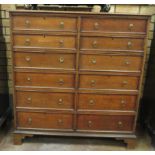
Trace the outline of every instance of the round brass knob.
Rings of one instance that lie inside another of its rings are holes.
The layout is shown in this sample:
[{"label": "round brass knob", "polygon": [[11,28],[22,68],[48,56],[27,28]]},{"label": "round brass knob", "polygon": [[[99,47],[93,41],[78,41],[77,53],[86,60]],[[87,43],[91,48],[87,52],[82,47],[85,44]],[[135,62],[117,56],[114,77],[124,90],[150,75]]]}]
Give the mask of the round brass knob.
[{"label": "round brass knob", "polygon": [[29,61],[30,63],[31,59],[30,57],[26,57],[25,59],[28,63]]},{"label": "round brass knob", "polygon": [[118,123],[118,127],[121,128],[123,127],[123,124],[120,120]]},{"label": "round brass knob", "polygon": [[29,20],[25,20],[25,25],[26,27],[30,27],[30,21]]},{"label": "round brass knob", "polygon": [[30,102],[32,99],[31,97],[28,97],[27,100],[28,101]]},{"label": "round brass knob", "polygon": [[63,85],[64,84],[64,80],[63,79],[59,79],[59,85]]},{"label": "round brass knob", "polygon": [[63,29],[64,27],[64,22],[62,20],[60,23],[60,28]]},{"label": "round brass knob", "polygon": [[58,125],[63,125],[63,120],[62,119],[58,119],[57,121]]},{"label": "round brass knob", "polygon": [[64,46],[64,41],[62,40],[59,41],[59,46],[62,47]]},{"label": "round brass knob", "polygon": [[91,60],[92,64],[96,64],[96,59],[93,59]]},{"label": "round brass knob", "polygon": [[129,30],[132,30],[134,26],[134,24],[130,23],[129,26]]},{"label": "round brass knob", "polygon": [[27,77],[27,81],[31,81],[31,78],[29,77]]},{"label": "round brass knob", "polygon": [[124,108],[125,108],[126,104],[126,101],[122,99],[121,102],[121,107]]},{"label": "round brass knob", "polygon": [[94,87],[96,82],[95,80],[91,80],[91,86]]},{"label": "round brass knob", "polygon": [[93,48],[97,48],[97,41],[93,41],[92,46]]},{"label": "round brass knob", "polygon": [[131,63],[129,61],[125,61],[125,64],[128,65]]},{"label": "round brass knob", "polygon": [[89,120],[87,123],[88,127],[92,127],[92,121]]},{"label": "round brass knob", "polygon": [[92,105],[96,104],[95,103],[95,102],[92,98],[90,101],[89,99],[89,104]]},{"label": "round brass knob", "polygon": [[29,39],[25,39],[25,45],[28,46],[30,45],[30,39],[28,38]]},{"label": "round brass knob", "polygon": [[131,48],[132,46],[132,42],[129,41],[127,44],[128,48]]},{"label": "round brass knob", "polygon": [[121,100],[121,104],[125,104],[126,103],[125,100]]},{"label": "round brass knob", "polygon": [[59,99],[58,100],[58,104],[61,105],[63,104],[63,99],[61,98]]},{"label": "round brass knob", "polygon": [[31,125],[32,123],[32,118],[29,117],[28,120],[28,124]]},{"label": "round brass knob", "polygon": [[127,85],[129,83],[126,81],[121,82],[124,84],[122,85]]},{"label": "round brass knob", "polygon": [[60,63],[63,63],[64,62],[64,58],[62,57],[60,57],[59,60]]},{"label": "round brass knob", "polygon": [[94,30],[98,30],[99,29],[99,25],[96,21],[94,24]]}]

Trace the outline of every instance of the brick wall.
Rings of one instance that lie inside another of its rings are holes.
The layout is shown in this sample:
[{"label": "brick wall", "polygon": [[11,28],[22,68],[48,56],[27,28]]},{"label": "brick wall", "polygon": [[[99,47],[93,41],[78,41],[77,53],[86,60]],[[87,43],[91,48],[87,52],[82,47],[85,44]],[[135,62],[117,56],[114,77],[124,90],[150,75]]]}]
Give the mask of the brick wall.
[{"label": "brick wall", "polygon": [[5,4],[1,5],[0,6],[0,94],[5,94],[9,92],[12,93],[12,89],[11,70],[11,55],[10,38],[10,33],[9,14],[9,10],[11,10],[15,9],[15,5],[9,5]]},{"label": "brick wall", "polygon": [[[15,10],[16,8],[16,6],[15,5],[11,5],[4,4],[0,5],[0,93],[3,93],[8,91],[8,87],[9,89],[9,93],[12,94],[12,82],[11,75],[12,77],[11,68],[11,54],[10,39],[9,20],[9,10]],[[151,22],[149,28],[149,34],[147,52],[147,61],[149,57],[149,56],[151,41],[153,37],[153,33],[155,20],[155,5],[111,5],[111,8],[110,13],[122,13],[141,14],[154,14],[151,19]],[[21,5],[16,5],[19,6],[21,7]]]}]

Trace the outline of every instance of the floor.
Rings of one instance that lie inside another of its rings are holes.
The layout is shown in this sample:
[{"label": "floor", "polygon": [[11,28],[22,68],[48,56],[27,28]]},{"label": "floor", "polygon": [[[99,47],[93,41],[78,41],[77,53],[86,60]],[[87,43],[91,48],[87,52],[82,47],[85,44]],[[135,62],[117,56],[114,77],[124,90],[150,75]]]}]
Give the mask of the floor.
[{"label": "floor", "polygon": [[[119,141],[114,139],[104,138],[84,138],[58,137],[37,136],[36,136],[32,138],[26,138],[23,143],[22,145],[13,145],[13,141],[12,128],[10,131],[10,127],[4,127],[0,132],[0,150],[3,151],[123,151],[127,150],[123,141]],[[148,151],[152,151],[155,150],[151,145],[150,138],[146,133],[142,132],[139,133],[137,144],[134,150]]]}]

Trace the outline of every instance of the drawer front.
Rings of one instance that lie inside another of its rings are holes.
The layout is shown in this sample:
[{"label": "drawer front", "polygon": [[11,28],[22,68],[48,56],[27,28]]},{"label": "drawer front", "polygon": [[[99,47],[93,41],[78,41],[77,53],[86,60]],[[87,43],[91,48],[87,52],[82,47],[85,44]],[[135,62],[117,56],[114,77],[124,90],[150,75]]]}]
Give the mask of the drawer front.
[{"label": "drawer front", "polygon": [[108,131],[131,131],[133,130],[134,118],[133,116],[129,116],[113,115],[88,115],[84,114],[82,115],[78,115],[77,128],[80,130],[91,130]]},{"label": "drawer front", "polygon": [[88,49],[88,50],[93,49],[93,50],[97,49],[114,50],[144,50],[144,40],[142,39],[125,38],[117,37],[118,38],[114,37],[82,37],[81,40],[81,50]]},{"label": "drawer front", "polygon": [[75,55],[73,54],[59,54],[41,53],[32,53],[16,52],[14,56],[15,57],[14,62],[15,60],[15,67],[38,67],[43,68],[43,67],[47,68],[62,69],[75,69]]},{"label": "drawer front", "polygon": [[57,49],[55,48],[62,49],[66,49],[64,48],[71,49],[75,49],[75,37],[73,36],[58,36],[42,35],[14,35],[14,46],[17,47],[31,47],[36,48],[34,47],[39,48],[39,47],[46,48],[44,47],[48,48],[52,48]]},{"label": "drawer front", "polygon": [[42,113],[26,112],[18,112],[17,115],[17,126],[23,128],[29,128],[36,129],[34,128],[47,129],[72,129],[73,124],[73,120],[72,115],[68,114],[58,114]]},{"label": "drawer front", "polygon": [[13,29],[16,30],[25,29],[34,30],[57,31],[76,31],[76,20],[75,18],[61,17],[48,17],[42,16],[38,17],[28,16],[15,16],[13,19]]},{"label": "drawer front", "polygon": [[39,92],[23,92],[17,91],[16,94],[16,106],[19,107],[29,107],[36,108],[59,109],[73,109],[74,103],[74,95],[70,93],[57,93]]},{"label": "drawer front", "polygon": [[50,87],[67,88],[74,88],[74,83],[75,83],[74,79],[74,75],[70,74],[51,74],[35,73],[21,73],[17,72],[15,76],[15,82],[17,86],[33,86]]},{"label": "drawer front", "polygon": [[132,110],[134,111],[136,107],[136,101],[137,97],[136,96],[126,95],[107,95],[87,94],[79,94],[79,98],[78,109],[81,110]]},{"label": "drawer front", "polygon": [[142,19],[132,19],[110,18],[104,18],[106,19],[98,18],[95,19],[91,18],[83,18],[82,21],[81,26],[82,32],[86,31],[99,32],[110,32],[115,33],[120,32],[125,33],[146,33],[146,29],[147,21]]},{"label": "drawer front", "polygon": [[80,69],[89,70],[117,70],[134,71],[140,71],[141,69],[142,61],[142,57],[134,56],[125,56],[107,55],[86,55],[82,54],[80,57]]},{"label": "drawer front", "polygon": [[139,82],[139,78],[137,77],[121,76],[116,76],[100,75],[80,75],[80,88],[97,89],[116,89],[137,90],[138,88]]}]

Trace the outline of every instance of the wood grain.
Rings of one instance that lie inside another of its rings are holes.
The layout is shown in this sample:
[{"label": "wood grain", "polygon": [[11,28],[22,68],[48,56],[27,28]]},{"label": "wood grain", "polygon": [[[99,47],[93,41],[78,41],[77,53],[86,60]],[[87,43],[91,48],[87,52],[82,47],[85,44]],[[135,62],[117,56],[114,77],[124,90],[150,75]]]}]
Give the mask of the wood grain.
[{"label": "wood grain", "polygon": [[124,33],[146,33],[146,29],[147,23],[145,20],[133,19],[122,19],[118,17],[119,18],[104,18],[104,16],[101,20],[101,18],[92,19],[94,18],[83,18],[81,24],[81,31],[84,32],[100,32],[100,33],[104,32],[119,33],[117,32]]},{"label": "wood grain", "polygon": [[13,29],[16,30],[22,30],[20,29],[27,30],[44,30],[44,29],[52,31],[75,31],[77,30],[76,25],[76,18],[68,17],[49,17],[41,16],[37,17],[33,16],[15,16],[13,19]]}]

